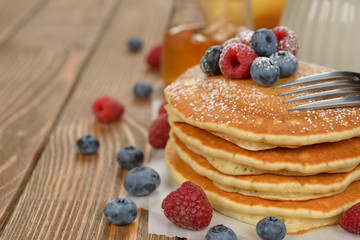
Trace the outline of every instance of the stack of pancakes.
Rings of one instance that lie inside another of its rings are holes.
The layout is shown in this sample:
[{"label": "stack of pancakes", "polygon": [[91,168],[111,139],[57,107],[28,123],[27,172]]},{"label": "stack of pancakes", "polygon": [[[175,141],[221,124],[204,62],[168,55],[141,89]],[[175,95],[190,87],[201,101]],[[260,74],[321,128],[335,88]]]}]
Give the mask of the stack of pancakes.
[{"label": "stack of pancakes", "polygon": [[[287,111],[299,103],[284,104],[283,101],[294,96],[285,97],[277,95],[283,90],[261,87],[251,79],[241,80],[231,80],[222,75],[210,77],[201,72],[198,65],[187,71],[173,83],[165,88],[165,95],[168,103],[166,107],[171,127],[170,137],[165,152],[166,160],[172,176],[178,183],[189,180],[201,186],[206,193],[214,209],[226,215],[254,225],[264,216],[276,216],[283,220],[289,233],[299,233],[314,228],[337,223],[343,212],[354,204],[360,201],[360,137],[360,108],[355,107],[307,111]],[[307,75],[330,71],[326,68],[300,61],[298,71],[290,77],[280,79],[277,84]]]}]

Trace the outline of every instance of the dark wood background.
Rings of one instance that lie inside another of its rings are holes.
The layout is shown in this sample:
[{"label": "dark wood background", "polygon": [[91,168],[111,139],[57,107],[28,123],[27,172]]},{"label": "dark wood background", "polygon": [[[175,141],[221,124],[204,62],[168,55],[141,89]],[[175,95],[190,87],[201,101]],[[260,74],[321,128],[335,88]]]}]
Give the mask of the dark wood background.
[{"label": "dark wood background", "polygon": [[[141,210],[135,222],[128,226],[120,227],[109,223],[103,216],[103,209],[106,203],[115,196],[122,196],[125,191],[122,186],[122,181],[126,173],[118,165],[115,159],[119,148],[129,144],[136,145],[145,152],[147,162],[151,156],[151,148],[147,142],[147,130],[151,120],[151,100],[138,100],[134,98],[132,88],[137,81],[144,80],[152,83],[154,90],[152,100],[162,98],[163,83],[159,71],[150,70],[144,62],[144,57],[153,45],[161,41],[171,6],[171,0],[0,0],[0,239],[163,239],[169,239],[163,236],[148,235],[147,222],[148,214],[147,210]],[[96,121],[90,109],[91,105],[95,98],[102,95],[109,95],[121,101],[126,106],[126,111],[121,121],[109,124],[103,124]],[[102,144],[97,155],[84,156],[77,153],[76,144],[77,139],[86,134],[96,135]],[[126,41],[130,36],[140,36],[144,41],[143,49],[137,53],[128,52]]]}]

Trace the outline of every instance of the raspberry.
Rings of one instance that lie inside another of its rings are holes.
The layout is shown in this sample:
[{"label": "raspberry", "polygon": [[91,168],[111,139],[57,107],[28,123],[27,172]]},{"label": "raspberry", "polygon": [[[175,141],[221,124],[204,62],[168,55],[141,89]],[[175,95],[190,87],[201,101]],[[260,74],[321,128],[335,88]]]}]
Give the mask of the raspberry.
[{"label": "raspberry", "polygon": [[241,31],[235,36],[237,37],[231,38],[223,43],[222,46],[224,46],[228,45],[232,43],[242,43],[246,45],[251,47],[251,39],[254,32],[255,31],[246,28],[245,29],[241,29]]},{"label": "raspberry", "polygon": [[239,38],[235,37],[233,38],[231,38],[226,41],[222,43],[223,48],[224,47],[231,44],[235,44],[242,43],[246,45],[248,45],[242,42],[241,41]]},{"label": "raspberry", "polygon": [[284,26],[278,26],[272,29],[272,30],[275,34],[278,42],[277,51],[285,50],[283,51],[289,51],[294,55],[296,56],[298,51],[299,45],[295,32]]},{"label": "raspberry", "polygon": [[149,128],[148,137],[149,142],[151,146],[157,149],[164,148],[166,144],[169,137],[169,134],[170,126],[168,122],[168,115],[166,114],[162,114],[152,122]]},{"label": "raspberry", "polygon": [[209,226],[212,216],[212,209],[204,191],[198,186],[190,181],[185,181],[179,188],[172,192],[163,200],[162,204],[162,208],[166,217],[172,222],[176,225],[187,229],[194,230],[199,230]]},{"label": "raspberry", "polygon": [[239,33],[238,33],[236,37],[241,40],[240,41],[240,42],[245,44],[249,46],[251,46],[251,42],[252,36],[254,33],[254,31],[249,29],[246,29],[244,30]]},{"label": "raspberry", "polygon": [[167,103],[165,99],[159,107],[158,112],[158,116],[162,115],[163,114],[167,114],[167,112],[165,108],[164,107]]},{"label": "raspberry", "polygon": [[222,72],[226,77],[233,79],[242,79],[250,77],[250,68],[253,61],[257,56],[255,52],[248,46],[244,44],[240,43],[234,43],[228,45],[224,47],[223,51],[220,57],[219,65]]},{"label": "raspberry", "polygon": [[124,106],[118,101],[117,100],[107,96],[104,96],[97,98],[92,105],[92,109],[93,113],[98,120],[102,122],[106,122],[107,123],[115,121],[121,118],[125,110]]},{"label": "raspberry", "polygon": [[342,216],[340,220],[340,225],[341,227],[349,232],[353,233],[360,234],[360,202],[354,205],[345,212]]},{"label": "raspberry", "polygon": [[152,68],[159,68],[160,66],[161,61],[162,45],[163,44],[159,43],[152,47],[150,51],[146,57],[146,61],[149,67],[150,66]]}]

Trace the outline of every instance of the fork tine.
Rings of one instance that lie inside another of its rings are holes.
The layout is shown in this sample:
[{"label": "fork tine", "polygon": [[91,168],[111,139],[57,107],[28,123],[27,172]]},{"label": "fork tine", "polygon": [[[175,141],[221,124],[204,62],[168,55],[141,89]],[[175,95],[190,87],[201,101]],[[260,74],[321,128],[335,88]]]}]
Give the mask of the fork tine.
[{"label": "fork tine", "polygon": [[356,87],[360,86],[360,81],[344,80],[342,81],[326,82],[324,83],[316,84],[308,86],[302,87],[280,93],[279,92],[279,96],[281,96],[296,93],[300,93],[312,91],[325,90],[336,88],[347,87]]},{"label": "fork tine", "polygon": [[289,109],[289,111],[304,110],[308,110],[325,109],[341,107],[356,107],[360,106],[360,96],[349,96],[345,97],[342,97],[331,99],[324,100],[306,104],[302,105],[292,108]]},{"label": "fork tine", "polygon": [[360,73],[347,71],[334,71],[336,72],[331,72],[319,74],[311,75],[306,77],[302,77],[297,79],[280,84],[274,87],[275,89],[277,88],[281,88],[286,87],[295,86],[303,84],[310,84],[326,80],[341,78],[349,79],[360,80]]},{"label": "fork tine", "polygon": [[308,94],[304,96],[294,98],[284,101],[284,103],[288,103],[292,102],[308,100],[319,99],[323,99],[333,97],[339,97],[347,95],[352,94],[360,93],[360,88],[345,88],[343,89],[338,89],[326,91],[319,92],[311,94]]}]

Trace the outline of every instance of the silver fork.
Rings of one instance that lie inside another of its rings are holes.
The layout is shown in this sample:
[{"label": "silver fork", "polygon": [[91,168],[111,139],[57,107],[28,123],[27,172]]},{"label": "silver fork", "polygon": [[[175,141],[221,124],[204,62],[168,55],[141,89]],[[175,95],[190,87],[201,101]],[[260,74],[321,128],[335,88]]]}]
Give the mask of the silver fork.
[{"label": "silver fork", "polygon": [[336,72],[322,73],[300,78],[275,86],[275,89],[287,87],[291,87],[305,85],[305,86],[280,93],[279,96],[309,92],[316,92],[284,101],[284,103],[290,103],[288,102],[319,100],[317,101],[290,108],[289,111],[300,110],[311,110],[344,107],[349,107],[360,106],[360,73],[345,71],[334,71]]}]

